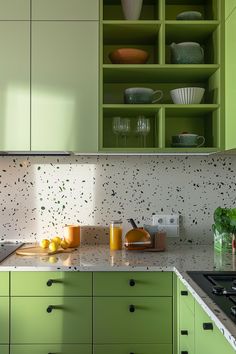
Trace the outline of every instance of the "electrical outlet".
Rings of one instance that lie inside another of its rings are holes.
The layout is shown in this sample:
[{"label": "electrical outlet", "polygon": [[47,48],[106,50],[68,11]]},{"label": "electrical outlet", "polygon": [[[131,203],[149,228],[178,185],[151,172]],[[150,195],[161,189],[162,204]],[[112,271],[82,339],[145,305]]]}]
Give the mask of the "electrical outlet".
[{"label": "electrical outlet", "polygon": [[166,221],[166,225],[179,225],[179,215],[177,214],[173,215],[168,215],[165,217]]},{"label": "electrical outlet", "polygon": [[175,214],[171,215],[153,215],[152,220],[153,221],[153,225],[157,225],[159,230],[161,231],[161,230],[166,232],[168,237],[179,237],[179,216],[178,214]]},{"label": "electrical outlet", "polygon": [[153,221],[153,225],[158,225],[162,226],[166,224],[166,219],[165,215],[153,215],[152,219]]}]

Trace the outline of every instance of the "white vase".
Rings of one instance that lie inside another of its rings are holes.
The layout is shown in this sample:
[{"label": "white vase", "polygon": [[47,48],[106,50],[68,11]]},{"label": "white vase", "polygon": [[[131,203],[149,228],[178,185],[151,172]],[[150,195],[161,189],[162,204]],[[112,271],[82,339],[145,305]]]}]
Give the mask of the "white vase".
[{"label": "white vase", "polygon": [[121,0],[124,16],[126,20],[139,20],[142,8],[142,6],[143,0]]}]

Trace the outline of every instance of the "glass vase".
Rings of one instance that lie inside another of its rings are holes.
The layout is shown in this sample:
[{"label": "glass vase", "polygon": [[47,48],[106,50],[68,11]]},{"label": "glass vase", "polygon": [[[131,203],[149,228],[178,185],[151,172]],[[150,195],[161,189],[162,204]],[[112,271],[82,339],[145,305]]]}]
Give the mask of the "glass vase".
[{"label": "glass vase", "polygon": [[222,232],[223,233],[217,232],[219,231],[215,229],[214,232],[214,249],[220,252],[227,252],[232,253],[232,233]]}]

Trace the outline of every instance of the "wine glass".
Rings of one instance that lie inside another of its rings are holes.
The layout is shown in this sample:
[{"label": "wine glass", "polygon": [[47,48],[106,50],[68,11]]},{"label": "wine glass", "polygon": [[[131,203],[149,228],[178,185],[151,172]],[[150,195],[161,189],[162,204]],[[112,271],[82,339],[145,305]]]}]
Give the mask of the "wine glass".
[{"label": "wine glass", "polygon": [[127,144],[127,137],[130,131],[131,126],[130,125],[130,119],[128,118],[123,118],[121,121],[121,134],[124,138],[124,146],[128,145]]},{"label": "wine glass", "polygon": [[144,147],[146,147],[146,138],[150,131],[150,120],[144,116],[138,116],[136,132],[140,135],[141,139],[141,145]]},{"label": "wine glass", "polygon": [[121,117],[113,117],[112,124],[112,128],[113,132],[116,136],[116,147],[120,146],[119,145],[119,136],[121,132],[121,124],[122,122]]}]

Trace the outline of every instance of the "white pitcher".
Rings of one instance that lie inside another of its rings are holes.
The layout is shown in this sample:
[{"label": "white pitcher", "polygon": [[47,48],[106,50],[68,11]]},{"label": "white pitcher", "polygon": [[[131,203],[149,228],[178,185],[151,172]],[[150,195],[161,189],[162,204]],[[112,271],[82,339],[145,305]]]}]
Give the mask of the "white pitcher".
[{"label": "white pitcher", "polygon": [[122,7],[125,19],[128,20],[139,20],[142,8],[142,6],[143,0],[121,0]]}]

